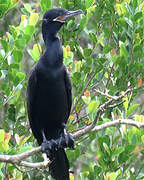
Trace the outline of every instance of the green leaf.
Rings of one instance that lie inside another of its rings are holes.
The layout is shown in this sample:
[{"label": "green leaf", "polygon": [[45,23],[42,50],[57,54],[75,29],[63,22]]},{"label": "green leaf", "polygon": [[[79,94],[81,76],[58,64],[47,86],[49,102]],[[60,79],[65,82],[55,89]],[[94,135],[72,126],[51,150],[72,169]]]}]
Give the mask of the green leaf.
[{"label": "green leaf", "polygon": [[0,17],[1,19],[4,15],[5,14],[6,14],[9,9],[11,4],[11,0],[8,0],[4,1],[0,1]]},{"label": "green leaf", "polygon": [[40,44],[34,44],[33,49],[33,53],[35,57],[35,61],[38,61],[40,57],[40,55],[42,51]]},{"label": "green leaf", "polygon": [[105,47],[104,45],[103,52],[105,54],[106,54],[110,52],[113,48],[114,47],[110,45],[106,45]]},{"label": "green leaf", "polygon": [[14,50],[13,52],[13,56],[16,63],[22,62],[20,61],[22,60],[24,55],[22,51],[18,50]]},{"label": "green leaf", "polygon": [[138,58],[143,57],[143,51],[142,47],[143,49],[142,45],[136,45],[138,44],[134,45],[133,52],[133,54],[134,58]]},{"label": "green leaf", "polygon": [[117,148],[113,151],[112,156],[114,157],[118,155],[123,152],[125,148],[121,146]]},{"label": "green leaf", "polygon": [[14,39],[18,38],[17,37],[17,32],[14,26],[9,26],[10,28],[10,30]]},{"label": "green leaf", "polygon": [[132,144],[128,144],[127,146],[126,144],[125,151],[125,152],[127,155],[133,152],[136,146]]},{"label": "green leaf", "polygon": [[21,72],[17,72],[16,74],[17,75],[15,76],[19,78],[19,82],[22,82],[25,78],[26,75],[25,74]]},{"label": "green leaf", "polygon": [[104,30],[104,36],[106,37],[110,37],[112,33],[110,29],[110,27],[104,27],[103,32]]},{"label": "green leaf", "polygon": [[84,56],[89,57],[91,55],[92,51],[92,49],[86,48],[84,50]]},{"label": "green leaf", "polygon": [[95,7],[97,6],[93,5],[91,7],[87,8],[87,12],[86,17],[87,15],[88,19],[92,16],[93,16],[93,15],[95,12]]},{"label": "green leaf", "polygon": [[119,135],[117,136],[113,139],[112,145],[113,144],[114,144],[119,140],[121,136]]},{"label": "green leaf", "polygon": [[97,42],[97,38],[95,34],[96,33],[89,33],[89,36],[92,42],[95,43]]},{"label": "green leaf", "polygon": [[40,6],[43,12],[45,12],[52,7],[52,1],[50,0],[45,1],[47,0],[39,0],[40,4]]},{"label": "green leaf", "polygon": [[29,24],[35,26],[39,18],[39,14],[37,13],[32,13],[30,16],[29,20]]},{"label": "green leaf", "polygon": [[31,36],[33,35],[23,34],[23,39],[25,40],[25,44],[29,44],[27,43],[31,40]]},{"label": "green leaf", "polygon": [[[127,112],[129,101],[128,96],[125,97],[121,99],[125,100],[124,101],[123,105],[125,109],[125,112]],[[122,91],[122,93],[123,93],[123,92]]]},{"label": "green leaf", "polygon": [[144,146],[144,135],[142,135],[141,138],[141,140]]},{"label": "green leaf", "polygon": [[102,169],[100,166],[95,165],[94,167],[94,171],[95,175],[99,175],[101,173]]},{"label": "green leaf", "polygon": [[40,55],[42,51],[40,44],[34,44],[33,49],[32,50],[28,50],[29,55],[30,54],[34,61],[38,61],[40,57]]},{"label": "green leaf", "polygon": [[110,151],[108,145],[105,143],[103,143],[103,146],[106,152],[110,155]]},{"label": "green leaf", "polygon": [[75,72],[80,72],[80,70],[82,66],[82,61],[76,61],[75,66]]},{"label": "green leaf", "polygon": [[110,137],[106,135],[102,137],[100,137],[99,136],[98,141],[101,148],[103,148],[103,143],[106,143],[109,147],[110,145]]},{"label": "green leaf", "polygon": [[86,8],[89,8],[94,2],[94,0],[86,0],[85,4]]},{"label": "green leaf", "polygon": [[126,119],[127,118],[133,113],[133,111],[137,110],[136,109],[139,105],[140,104],[136,104],[132,105],[132,106],[128,108],[126,115]]},{"label": "green leaf", "polygon": [[91,101],[89,105],[88,106],[89,112],[90,114],[94,112],[98,107],[100,103],[99,101]]},{"label": "green leaf", "polygon": [[120,56],[123,56],[127,58],[129,57],[129,55],[128,51],[127,51],[125,46],[123,45],[125,44],[121,44],[120,49]]},{"label": "green leaf", "polygon": [[1,44],[5,52],[9,51],[8,50],[8,44],[6,40],[2,39],[0,39]]},{"label": "green leaf", "polygon": [[30,4],[29,3],[25,3],[27,4],[24,4],[25,9],[30,13],[32,12],[32,9]]},{"label": "green leaf", "polygon": [[67,29],[71,29],[72,27],[72,30],[75,25],[75,22],[73,20],[69,20],[67,24]]},{"label": "green leaf", "polygon": [[124,15],[127,13],[127,10],[124,4],[125,3],[117,3],[115,7],[119,16]]},{"label": "green leaf", "polygon": [[24,32],[26,33],[24,34],[27,34],[31,36],[33,35],[35,31],[35,27],[31,25],[27,25]]},{"label": "green leaf", "polygon": [[63,57],[66,58],[68,57],[68,53],[66,48],[63,46]]},{"label": "green leaf", "polygon": [[118,175],[116,172],[113,172],[108,175],[110,178],[110,180],[116,180],[116,179]]},{"label": "green leaf", "polygon": [[141,153],[144,155],[144,149],[140,151],[142,152]]},{"label": "green leaf", "polygon": [[18,38],[15,42],[16,47],[19,49],[24,49],[25,45],[25,39],[21,38],[19,40]]},{"label": "green leaf", "polygon": [[79,46],[77,45],[75,46],[77,51],[77,56],[81,59],[85,58],[83,56],[83,49]]},{"label": "green leaf", "polygon": [[5,131],[2,129],[0,129],[0,142],[4,141],[4,137]]},{"label": "green leaf", "polygon": [[121,164],[124,163],[129,159],[129,155],[127,154],[126,153],[125,151],[121,153],[120,154],[118,158],[118,162]]},{"label": "green leaf", "polygon": [[134,22],[143,17],[143,16],[142,12],[137,12],[134,16],[133,18]]}]

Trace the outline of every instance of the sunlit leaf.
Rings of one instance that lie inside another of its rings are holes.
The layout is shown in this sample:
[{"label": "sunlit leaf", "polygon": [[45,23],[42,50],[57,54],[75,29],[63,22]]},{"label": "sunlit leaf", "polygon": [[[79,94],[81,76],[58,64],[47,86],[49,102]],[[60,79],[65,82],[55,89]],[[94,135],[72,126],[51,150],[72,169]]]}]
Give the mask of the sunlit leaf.
[{"label": "sunlit leaf", "polygon": [[4,141],[4,137],[5,131],[2,129],[0,129],[0,142]]},{"label": "sunlit leaf", "polygon": [[37,13],[32,13],[30,16],[29,20],[29,24],[32,25],[36,25],[37,22],[39,18],[39,14]]},{"label": "sunlit leaf", "polygon": [[89,111],[90,114],[94,112],[98,107],[100,103],[99,101],[91,101],[88,107]]},{"label": "sunlit leaf", "polygon": [[24,6],[26,10],[30,13],[32,12],[32,9],[30,4],[29,3],[25,3]]}]

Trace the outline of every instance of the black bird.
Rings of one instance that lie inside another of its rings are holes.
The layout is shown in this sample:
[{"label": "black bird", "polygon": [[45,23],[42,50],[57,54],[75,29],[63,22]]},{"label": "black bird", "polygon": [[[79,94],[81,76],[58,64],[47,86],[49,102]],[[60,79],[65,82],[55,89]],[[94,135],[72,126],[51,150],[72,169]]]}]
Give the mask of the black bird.
[{"label": "black bird", "polygon": [[56,8],[48,11],[44,14],[42,26],[42,33],[44,41],[46,46],[46,50],[32,70],[29,78],[27,90],[27,99],[28,115],[30,123],[31,128],[34,135],[38,142],[38,144],[42,146],[42,151],[47,153],[47,155],[52,161],[49,167],[51,176],[57,180],[69,180],[69,163],[66,154],[64,150],[65,147],[73,147],[73,138],[70,134],[65,135],[64,130],[71,110],[72,100],[71,84],[66,68],[63,63],[63,52],[61,43],[57,35],[58,32],[67,19],[76,15],[83,13],[82,10],[71,11],[61,8]]}]

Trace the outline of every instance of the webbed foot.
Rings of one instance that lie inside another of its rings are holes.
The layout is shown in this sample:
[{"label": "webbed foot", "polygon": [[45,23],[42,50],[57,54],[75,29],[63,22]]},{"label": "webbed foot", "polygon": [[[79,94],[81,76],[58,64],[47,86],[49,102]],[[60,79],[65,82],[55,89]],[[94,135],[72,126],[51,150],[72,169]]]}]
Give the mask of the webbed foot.
[{"label": "webbed foot", "polygon": [[59,138],[59,146],[57,147],[62,148],[70,148],[74,149],[74,139],[72,135],[70,134],[65,134]]},{"label": "webbed foot", "polygon": [[41,145],[41,149],[42,153],[46,153],[47,155],[50,159],[51,161],[53,159],[54,155],[53,154],[55,149],[56,151],[58,147],[58,143],[57,140],[53,140],[53,139],[49,141],[44,141]]}]

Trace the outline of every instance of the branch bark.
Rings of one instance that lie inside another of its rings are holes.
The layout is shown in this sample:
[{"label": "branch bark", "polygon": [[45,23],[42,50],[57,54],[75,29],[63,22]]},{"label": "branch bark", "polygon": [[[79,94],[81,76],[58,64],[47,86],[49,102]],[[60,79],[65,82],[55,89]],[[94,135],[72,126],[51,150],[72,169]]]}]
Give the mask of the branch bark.
[{"label": "branch bark", "polygon": [[[134,126],[138,128],[144,128],[144,123],[141,123],[133,120],[127,119],[120,119],[105,123],[101,125],[96,126],[98,120],[100,116],[105,110],[106,109],[115,107],[121,104],[123,102],[117,103],[114,102],[120,100],[124,97],[130,92],[134,89],[132,89],[129,88],[122,94],[118,96],[112,96],[104,93],[97,90],[94,91],[98,93],[109,98],[111,98],[99,107],[96,114],[94,121],[90,125],[86,126],[83,127],[72,134],[75,140],[88,133],[102,130],[103,129],[111,126],[115,126],[121,124],[126,124]],[[14,155],[0,155],[0,162],[3,162],[10,163],[22,166],[34,168],[38,168],[47,166],[50,162],[49,158],[48,160],[46,154],[44,154],[44,161],[42,162],[30,163],[32,162],[23,161],[23,160],[36,153],[41,151],[41,146],[20,154]],[[114,103],[111,105],[109,104]]]},{"label": "branch bark", "polygon": [[[41,151],[41,146],[38,147],[31,150],[20,154],[14,155],[0,155],[0,162],[4,162],[8,163],[15,164],[22,166],[33,168],[39,168],[44,167],[50,164],[50,160],[45,157],[44,156],[44,161],[42,162],[33,163],[24,161],[22,160],[25,159],[30,156],[36,153]],[[144,128],[144,123],[141,123],[133,120],[127,119],[119,119],[117,120],[116,120],[102,124],[102,125],[95,126],[94,128],[90,129],[89,126],[86,127],[78,131],[73,134],[72,134],[75,140],[76,140],[82,136],[88,133],[93,132],[99,131],[104,129],[108,127],[120,125],[118,124],[125,124],[134,126],[140,129],[143,128]]]}]

